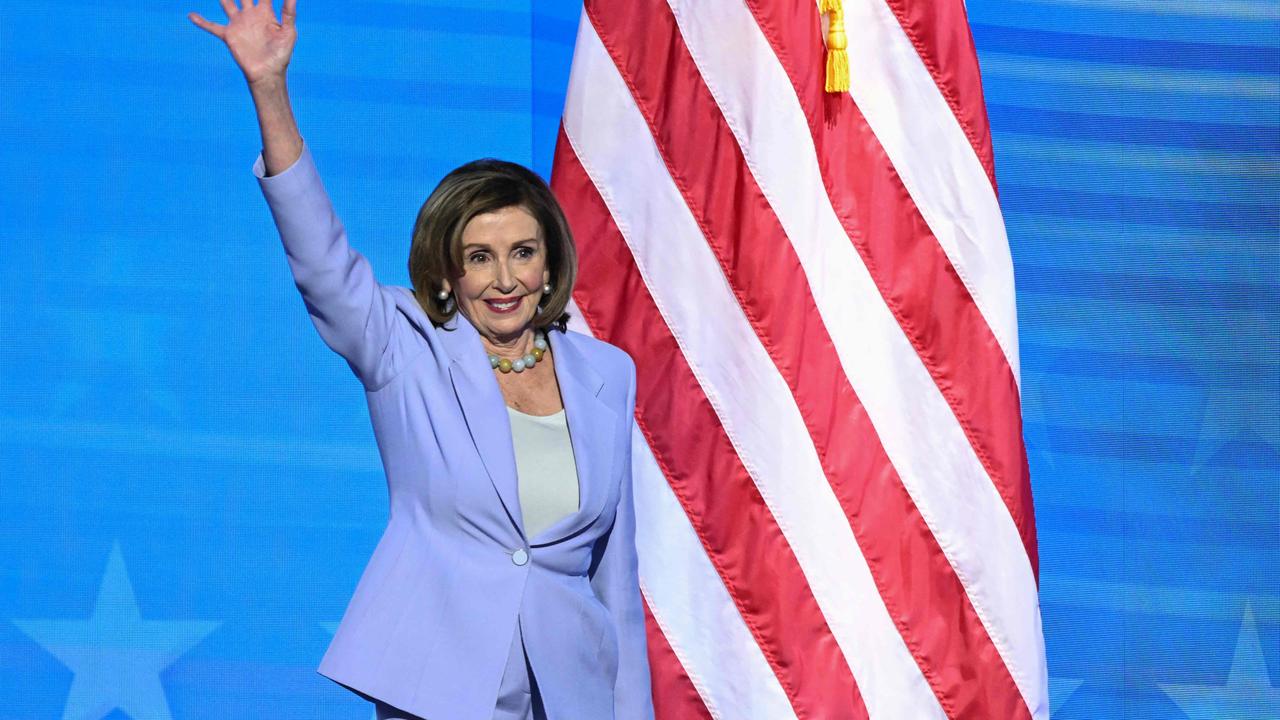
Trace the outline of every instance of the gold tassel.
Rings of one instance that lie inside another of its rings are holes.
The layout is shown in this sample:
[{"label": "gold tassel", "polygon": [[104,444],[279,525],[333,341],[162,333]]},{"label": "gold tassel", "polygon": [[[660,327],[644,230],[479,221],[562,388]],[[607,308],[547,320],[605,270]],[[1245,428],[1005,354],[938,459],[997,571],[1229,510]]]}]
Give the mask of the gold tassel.
[{"label": "gold tassel", "polygon": [[827,36],[827,44],[825,90],[830,93],[839,93],[848,92],[850,85],[850,77],[847,50],[847,39],[844,28],[842,0],[820,0],[820,12],[830,15]]}]

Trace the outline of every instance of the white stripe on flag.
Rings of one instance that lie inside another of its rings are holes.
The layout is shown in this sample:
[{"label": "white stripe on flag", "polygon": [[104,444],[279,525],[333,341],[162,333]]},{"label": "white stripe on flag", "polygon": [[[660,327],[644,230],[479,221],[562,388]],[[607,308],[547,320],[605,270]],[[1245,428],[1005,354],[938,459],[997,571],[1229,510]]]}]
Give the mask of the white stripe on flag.
[{"label": "white stripe on flag", "polygon": [[636,428],[633,440],[633,471],[637,516],[647,519],[637,530],[641,578],[652,612],[672,648],[712,715],[721,719],[752,718],[784,720],[795,716],[788,698],[713,567],[682,508],[657,465],[642,433]]}]

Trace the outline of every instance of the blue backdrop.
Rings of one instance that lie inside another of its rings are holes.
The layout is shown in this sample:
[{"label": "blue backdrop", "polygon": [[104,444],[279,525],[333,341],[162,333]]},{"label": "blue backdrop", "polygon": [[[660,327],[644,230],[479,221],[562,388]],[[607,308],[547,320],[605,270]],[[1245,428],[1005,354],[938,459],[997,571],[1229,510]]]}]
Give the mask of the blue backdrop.
[{"label": "blue backdrop", "polygon": [[[260,145],[249,96],[224,47],[184,19],[190,9],[223,21],[216,2],[105,3],[65,0],[0,4],[0,635],[0,718],[368,718],[369,707],[313,672],[385,519],[385,487],[360,388],[316,336],[291,281],[269,214],[249,170]],[[1039,520],[1044,618],[1055,718],[1280,718],[1280,253],[1280,8],[1264,0],[970,0],[1018,283],[1028,444]],[[418,206],[445,171],[476,156],[499,156],[548,173],[579,9],[572,0],[513,0],[484,7],[462,2],[302,2],[290,86],[298,117],[351,236],[384,280],[405,285],[410,231]]]}]

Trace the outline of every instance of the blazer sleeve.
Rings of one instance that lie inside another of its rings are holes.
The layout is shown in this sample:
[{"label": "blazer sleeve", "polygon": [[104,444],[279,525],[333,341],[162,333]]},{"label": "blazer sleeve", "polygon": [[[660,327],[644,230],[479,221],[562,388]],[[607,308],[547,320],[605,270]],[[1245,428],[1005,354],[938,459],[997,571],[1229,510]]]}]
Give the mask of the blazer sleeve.
[{"label": "blazer sleeve", "polygon": [[594,590],[613,618],[618,640],[618,665],[614,697],[614,720],[652,720],[654,716],[643,603],[638,580],[638,560],[635,542],[635,517],[631,463],[631,445],[635,422],[634,418],[636,383],[634,363],[628,358],[629,385],[626,404],[628,421],[619,500],[613,525],[596,560],[596,569],[590,580]]},{"label": "blazer sleeve", "polygon": [[367,390],[376,390],[392,378],[406,351],[403,334],[397,332],[394,290],[378,283],[366,258],[349,245],[345,230],[322,183],[310,151],[304,141],[301,156],[290,166],[274,176],[265,176],[265,165],[260,152],[252,168],[278,229],[293,277],[313,323],[326,344],[345,359]]}]

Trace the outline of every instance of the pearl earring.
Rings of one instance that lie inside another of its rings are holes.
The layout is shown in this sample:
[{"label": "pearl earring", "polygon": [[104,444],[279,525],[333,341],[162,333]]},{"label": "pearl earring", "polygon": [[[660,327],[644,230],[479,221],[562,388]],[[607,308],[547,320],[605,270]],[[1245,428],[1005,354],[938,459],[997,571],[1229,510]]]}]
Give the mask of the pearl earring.
[{"label": "pearl earring", "polygon": [[448,299],[449,295],[448,291],[442,289],[437,293],[437,297],[440,301],[444,301]]},{"label": "pearl earring", "polygon": [[548,283],[544,284],[544,285],[542,289],[544,294],[550,294],[552,290],[552,286]]}]

